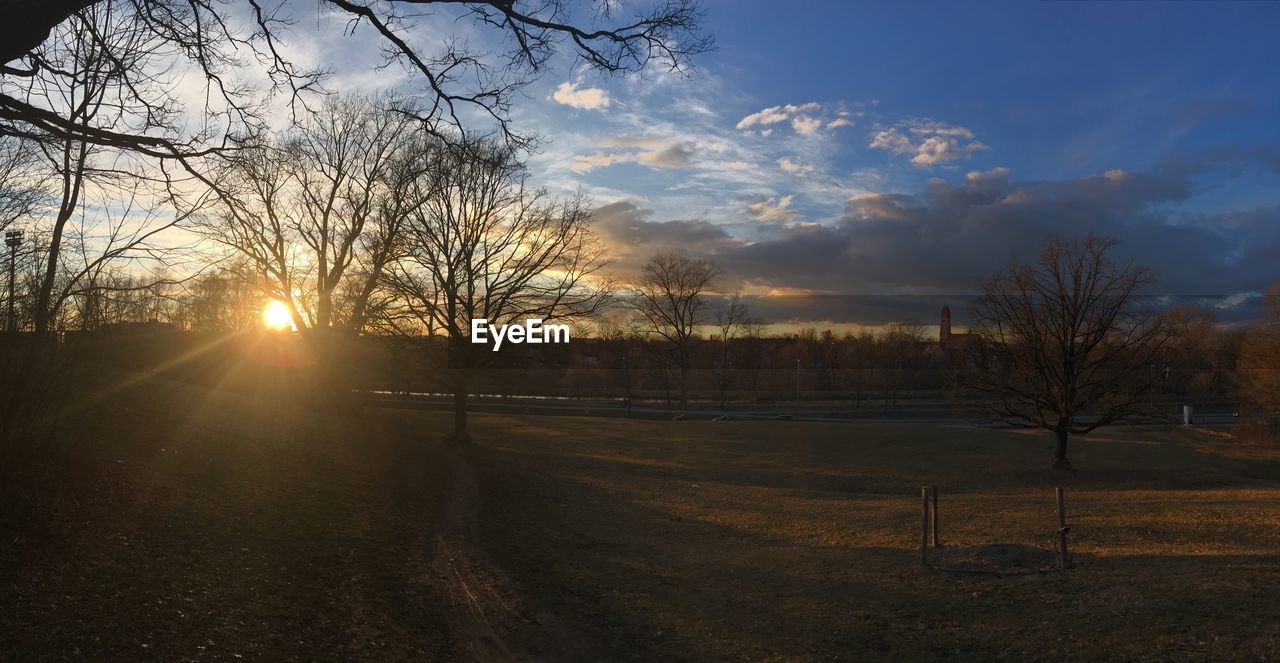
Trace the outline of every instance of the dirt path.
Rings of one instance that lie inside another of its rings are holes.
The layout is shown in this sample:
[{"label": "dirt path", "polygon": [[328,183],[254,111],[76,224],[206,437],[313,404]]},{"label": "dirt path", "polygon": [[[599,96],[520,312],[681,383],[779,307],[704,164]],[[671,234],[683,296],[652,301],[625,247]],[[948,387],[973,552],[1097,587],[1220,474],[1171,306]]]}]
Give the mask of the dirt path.
[{"label": "dirt path", "polygon": [[539,595],[530,593],[524,585],[515,581],[519,570],[505,568],[492,554],[495,548],[522,547],[508,537],[482,527],[482,518],[493,517],[482,508],[489,499],[499,503],[510,495],[484,495],[481,487],[493,484],[488,448],[477,446],[446,454],[453,485],[432,537],[430,575],[437,584],[435,591],[444,598],[448,624],[458,655],[478,661],[599,660],[599,650],[584,634],[570,627],[561,616],[550,610]]},{"label": "dirt path", "polygon": [[519,619],[514,603],[497,574],[482,561],[474,544],[477,533],[479,499],[475,471],[470,461],[451,453],[449,462],[454,484],[432,542],[431,574],[441,583],[439,589],[448,602],[449,624],[456,642],[476,661],[509,661],[522,660],[512,650],[503,634],[510,628],[510,621]]}]

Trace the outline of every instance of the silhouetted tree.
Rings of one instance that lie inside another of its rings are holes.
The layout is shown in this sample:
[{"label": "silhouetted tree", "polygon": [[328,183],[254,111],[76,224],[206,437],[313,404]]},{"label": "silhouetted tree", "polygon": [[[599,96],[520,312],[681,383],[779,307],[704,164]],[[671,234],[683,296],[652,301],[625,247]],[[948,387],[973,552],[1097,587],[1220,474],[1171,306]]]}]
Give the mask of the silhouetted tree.
[{"label": "silhouetted tree", "polygon": [[[394,98],[351,95],[328,100],[304,122],[277,137],[272,145],[244,151],[231,158],[213,186],[221,205],[201,226],[204,236],[227,248],[237,262],[251,270],[254,279],[270,285],[271,296],[287,304],[298,330],[327,329],[343,321],[362,323],[368,297],[398,238],[404,182],[414,176],[404,167],[407,157],[401,153],[414,137],[414,122],[407,116],[408,108]],[[334,311],[334,297],[342,285],[350,285],[356,296],[347,298],[352,310]]]},{"label": "silhouetted tree", "polygon": [[688,403],[688,374],[691,358],[691,342],[695,335],[697,326],[705,322],[708,313],[703,293],[723,271],[718,264],[708,259],[695,259],[679,253],[658,253],[643,266],[641,275],[634,284],[636,307],[648,323],[649,330],[666,340],[670,349],[671,359],[679,374],[679,396],[682,407]]},{"label": "silhouetted tree", "polygon": [[1169,310],[1164,313],[1169,325],[1170,341],[1163,375],[1160,385],[1161,391],[1198,406],[1214,392],[1218,377],[1215,365],[1220,338],[1216,317],[1211,309],[1204,307],[1183,306]]},{"label": "silhouetted tree", "polygon": [[28,216],[38,208],[41,197],[45,195],[43,181],[45,174],[36,163],[34,145],[22,139],[0,135],[0,232],[18,220]]},{"label": "silhouetted tree", "polygon": [[1272,284],[1259,317],[1247,332],[1239,361],[1239,377],[1240,395],[1253,411],[1253,415],[1261,416],[1267,425],[1267,434],[1274,436],[1280,432],[1280,285]]},{"label": "silhouetted tree", "polygon": [[923,326],[915,322],[893,322],[885,329],[878,340],[877,347],[880,363],[879,375],[884,397],[884,412],[888,412],[890,406],[896,406],[900,391],[908,384],[924,358],[922,346],[925,336]]},{"label": "silhouetted tree", "polygon": [[[47,332],[66,299],[110,264],[144,257],[153,261],[166,252],[154,240],[156,235],[183,222],[187,214],[158,213],[156,207],[166,199],[168,181],[128,157],[106,149],[74,133],[33,131],[26,133],[41,165],[57,188],[43,252],[44,272],[35,294],[33,326],[38,335]],[[37,51],[41,66],[25,79],[25,99],[36,102],[69,125],[84,127],[101,123],[140,131],[161,130],[176,122],[176,108],[135,109],[121,102],[120,89],[128,85],[140,92],[157,86],[157,75],[141,73],[154,68],[163,55],[118,3],[102,3],[74,12]]]},{"label": "silhouetted tree", "polygon": [[405,311],[421,323],[420,330],[447,335],[454,396],[454,428],[449,440],[467,442],[467,403],[471,370],[488,362],[494,355],[490,346],[471,343],[471,320],[486,319],[492,325],[519,323],[534,317],[550,322],[580,319],[594,314],[610,300],[609,284],[599,273],[606,263],[583,198],[552,200],[545,190],[527,187],[528,171],[512,148],[495,139],[465,139],[455,144],[431,143],[423,157],[429,162],[405,194],[410,197],[405,224],[405,248],[402,257],[389,265],[383,280],[396,295]]},{"label": "silhouetted tree", "polygon": [[982,292],[972,306],[973,331],[983,339],[988,360],[975,377],[974,386],[993,396],[996,413],[1001,417],[1027,421],[1055,433],[1054,468],[1070,469],[1066,451],[1070,434],[1082,435],[1136,413],[1142,398],[1160,378],[1159,361],[1169,342],[1168,320],[1134,301],[1135,296],[1155,279],[1146,267],[1114,263],[1109,254],[1115,243],[1113,239],[1090,236],[1083,240],[1051,240],[1034,266],[1014,262],[982,282]]},{"label": "silhouetted tree", "polygon": [[[162,172],[151,172],[130,156],[103,147],[76,131],[55,131],[44,125],[17,127],[5,123],[5,111],[0,107],[0,135],[7,140],[22,138],[29,153],[26,167],[42,171],[45,188],[29,215],[34,219],[30,255],[39,261],[38,273],[24,283],[28,290],[25,305],[35,338],[25,345],[14,377],[9,380],[3,419],[32,428],[49,414],[56,382],[69,380],[51,333],[67,323],[95,325],[110,298],[136,300],[138,291],[155,288],[170,278],[160,273],[180,247],[155,241],[157,235],[184,222],[201,201],[195,196],[186,212],[159,211],[169,197],[173,181]],[[30,56],[40,64],[22,76],[18,86],[5,75],[0,99],[20,88],[23,104],[40,104],[43,117],[53,118],[63,126],[82,128],[103,125],[142,132],[161,131],[175,122],[175,107],[135,108],[122,101],[121,89],[148,90],[158,84],[157,60],[161,55],[156,44],[132,27],[121,4],[106,2],[75,11]],[[125,264],[140,269],[126,278],[118,272]],[[89,300],[79,307],[65,306],[75,296]],[[83,312],[89,318],[70,319]]]},{"label": "silhouetted tree", "polygon": [[746,331],[747,327],[754,322],[747,304],[743,302],[740,295],[734,294],[716,311],[715,318],[716,325],[720,332],[719,375],[720,407],[724,409],[731,365],[733,342]]},{"label": "silhouetted tree", "polygon": [[[284,37],[300,8],[311,9],[315,3],[290,2],[155,0],[0,0],[0,84],[0,135],[48,135],[160,157],[177,158],[190,168],[192,158],[233,147],[271,123],[270,108],[262,103],[263,91],[241,76],[250,64],[263,68],[271,92],[288,94],[291,108],[305,107],[306,93],[321,89],[327,67],[305,68],[295,65]],[[521,88],[539,74],[564,43],[588,67],[610,73],[632,72],[655,62],[676,69],[712,44],[697,32],[703,14],[696,0],[667,0],[629,17],[616,17],[617,3],[604,2],[583,13],[573,1],[457,3],[446,0],[321,0],[318,5],[337,15],[344,34],[369,35],[383,48],[385,64],[405,67],[426,95],[416,117],[434,130],[442,125],[462,126],[459,118],[469,113],[495,121],[511,142],[524,141],[509,126],[509,105]],[[206,121],[193,123],[194,133],[179,126],[141,128],[107,121],[75,122],[22,93],[23,82],[57,69],[41,49],[51,32],[81,12],[107,8],[124,19],[95,31],[92,43],[111,44],[119,31],[129,31],[167,57],[157,69],[130,68],[125,60],[112,57],[107,65],[122,74],[113,94],[121,106],[146,115],[165,113],[176,103],[180,76],[158,86],[144,85],[158,71],[192,71],[203,77]],[[505,46],[488,57],[469,48],[465,40],[442,38],[421,39],[419,24],[427,13],[443,13],[442,22],[466,19],[505,38]]]}]

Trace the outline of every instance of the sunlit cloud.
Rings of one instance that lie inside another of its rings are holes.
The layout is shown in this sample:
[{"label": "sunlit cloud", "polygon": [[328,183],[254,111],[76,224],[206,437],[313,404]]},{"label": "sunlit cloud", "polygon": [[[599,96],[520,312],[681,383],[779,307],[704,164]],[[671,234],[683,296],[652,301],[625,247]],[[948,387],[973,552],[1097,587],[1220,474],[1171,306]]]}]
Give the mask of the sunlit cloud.
[{"label": "sunlit cloud", "polygon": [[802,164],[794,162],[784,157],[777,160],[777,164],[782,170],[793,174],[802,175],[806,175],[810,173],[814,170],[812,166]]},{"label": "sunlit cloud", "polygon": [[965,127],[951,125],[934,120],[917,118],[902,121],[890,127],[878,129],[872,132],[869,148],[885,150],[891,154],[910,157],[910,164],[920,168],[928,168],[951,161],[969,159],[974,153],[989,149],[986,145],[977,140],[971,130]]},{"label": "sunlit cloud", "polygon": [[592,154],[575,156],[568,165],[569,169],[579,173],[620,163],[637,163],[655,168],[687,168],[693,166],[696,160],[694,147],[686,144],[651,138],[611,138],[599,142],[601,147],[612,148],[633,148],[628,151],[622,151],[609,153],[597,152]]},{"label": "sunlit cloud", "polygon": [[602,152],[598,152],[593,154],[575,156],[567,167],[575,172],[586,172],[596,168],[605,167],[617,163],[624,163],[634,160],[634,155],[630,154],[606,154]]},{"label": "sunlit cloud", "polygon": [[823,123],[819,119],[807,116],[799,116],[792,119],[792,126],[796,133],[803,135],[813,135],[822,127]]},{"label": "sunlit cloud", "polygon": [[579,81],[561,83],[552,94],[552,98],[555,102],[580,109],[595,110],[601,110],[609,107],[611,102],[609,92],[603,89],[591,87],[587,88],[579,88]]},{"label": "sunlit cloud", "polygon": [[770,107],[744,117],[737,123],[736,127],[741,130],[749,129],[754,126],[767,126],[783,122],[805,112],[817,110],[819,105],[816,101],[797,105],[789,104],[781,106]]},{"label": "sunlit cloud", "polygon": [[769,107],[748,115],[739,120],[734,127],[742,131],[756,130],[761,137],[768,137],[774,133],[775,126],[787,122],[798,136],[815,136],[823,129],[832,129],[854,125],[853,116],[862,114],[846,110],[839,110],[833,115],[830,108],[815,101],[802,104],[791,104]]},{"label": "sunlit cloud", "polygon": [[758,201],[748,204],[747,209],[748,213],[754,218],[761,221],[769,221],[774,222],[794,220],[798,215],[797,211],[789,209],[793,198],[792,194],[778,198],[775,204],[774,198]]}]

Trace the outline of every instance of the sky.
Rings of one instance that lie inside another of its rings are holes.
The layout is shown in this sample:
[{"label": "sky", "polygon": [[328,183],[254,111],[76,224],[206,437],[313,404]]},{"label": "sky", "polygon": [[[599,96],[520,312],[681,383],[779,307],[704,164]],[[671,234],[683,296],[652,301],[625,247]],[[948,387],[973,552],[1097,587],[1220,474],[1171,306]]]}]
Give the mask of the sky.
[{"label": "sky", "polygon": [[[962,301],[983,277],[1011,259],[1032,261],[1049,237],[1080,237],[1092,231],[1119,239],[1118,258],[1150,266],[1160,279],[1149,294],[1213,307],[1227,323],[1252,317],[1259,293],[1280,276],[1280,39],[1280,3],[784,3],[744,0],[706,0],[706,28],[718,45],[681,74],[652,69],[641,76],[607,77],[560,59],[527,88],[511,110],[515,128],[544,138],[530,162],[534,179],[560,196],[585,191],[596,206],[595,222],[620,276],[632,275],[656,251],[675,250],[715,259],[726,268],[716,290],[745,293],[772,322],[874,325],[905,318],[928,322],[942,303]],[[371,70],[376,55],[361,36],[314,39],[309,17],[295,26],[294,45],[335,66],[331,89],[370,89],[403,83],[398,72]],[[426,20],[414,36],[424,45],[448,31],[484,51],[491,34],[459,22]],[[317,30],[335,18],[315,16]]]}]

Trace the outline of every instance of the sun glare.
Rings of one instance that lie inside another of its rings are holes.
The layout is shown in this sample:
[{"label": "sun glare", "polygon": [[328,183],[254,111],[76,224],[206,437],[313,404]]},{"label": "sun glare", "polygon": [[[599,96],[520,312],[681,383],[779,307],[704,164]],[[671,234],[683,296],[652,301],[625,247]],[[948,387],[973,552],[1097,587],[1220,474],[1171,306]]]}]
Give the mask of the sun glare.
[{"label": "sun glare", "polygon": [[294,327],[288,308],[282,301],[276,300],[270,300],[263,309],[262,318],[264,325],[270,329],[283,331],[292,330]]}]

